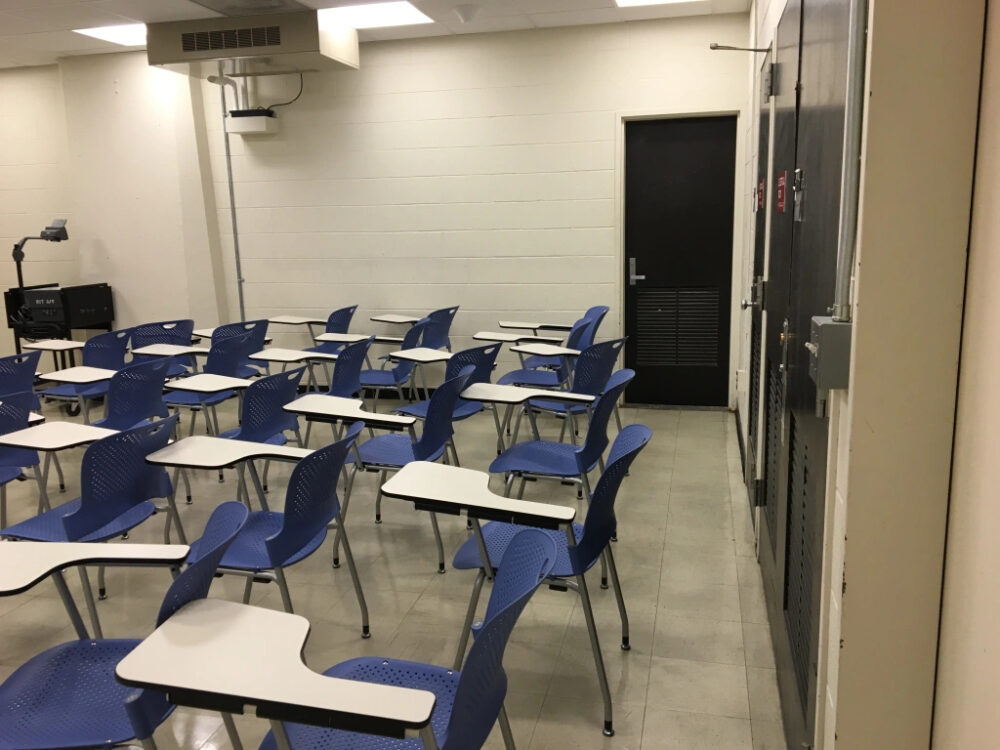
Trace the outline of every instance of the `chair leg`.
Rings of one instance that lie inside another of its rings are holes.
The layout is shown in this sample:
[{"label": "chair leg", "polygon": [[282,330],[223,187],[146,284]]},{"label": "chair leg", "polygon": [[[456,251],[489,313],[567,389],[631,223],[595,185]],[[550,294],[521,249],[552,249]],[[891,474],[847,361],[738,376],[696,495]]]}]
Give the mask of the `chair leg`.
[{"label": "chair leg", "polygon": [[242,742],[238,734],[232,714],[226,712],[222,712],[221,715],[226,732],[233,750],[243,750]]},{"label": "chair leg", "polygon": [[375,524],[382,524],[381,517],[382,486],[384,484],[387,472],[385,470],[381,470],[379,474],[379,480],[376,498],[375,515]]},{"label": "chair leg", "polygon": [[0,486],[0,529],[7,528],[7,499],[6,484]]},{"label": "chair leg", "polygon": [[455,671],[460,671],[464,662],[465,654],[471,629],[485,577],[485,571],[480,567],[472,590],[464,624],[460,636],[460,640],[453,667]]},{"label": "chair leg", "polygon": [[186,504],[192,504],[192,495],[190,481],[186,469],[181,469],[180,476],[184,483],[185,487],[186,498],[185,500]]},{"label": "chair leg", "polygon": [[515,476],[514,472],[510,472],[507,477],[505,481],[504,495],[510,498],[510,493],[512,489]]},{"label": "chair leg", "polygon": [[605,551],[612,582],[616,596],[622,627],[622,637],[621,648],[624,650],[630,650],[629,634],[629,621],[618,574],[611,547],[609,545]]},{"label": "chair leg", "polygon": [[443,544],[439,529],[436,513],[431,512],[430,517],[438,553],[438,574],[445,574],[445,568]]},{"label": "chair leg", "polygon": [[362,616],[362,639],[370,638],[370,631],[368,609],[349,543],[344,525],[344,520],[342,512],[338,517],[338,535],[343,543],[345,555]]},{"label": "chair leg", "polygon": [[98,600],[107,600],[107,594],[105,574],[105,566],[98,566]]},{"label": "chair leg", "polygon": [[306,447],[308,446],[311,435],[312,422],[308,420],[307,424],[304,442],[302,443],[302,447]]},{"label": "chair leg", "polygon": [[280,567],[275,567],[274,570],[277,582],[281,596],[283,605],[285,611],[290,614],[294,612],[283,569]]},{"label": "chair leg", "polygon": [[507,713],[504,705],[502,703],[500,710],[499,717],[499,722],[502,736],[504,741],[505,750],[516,750],[515,744]]},{"label": "chair leg", "polygon": [[616,403],[613,410],[614,415],[618,431],[619,433],[623,429],[618,404]]},{"label": "chair leg", "polygon": [[580,474],[581,483],[578,489],[578,498],[586,497],[588,504],[592,495],[588,473],[585,471]]},{"label": "chair leg", "polygon": [[569,433],[571,444],[577,445],[577,438],[579,434],[575,415],[573,414],[571,409],[567,409],[567,418],[570,424],[570,428]]},{"label": "chair leg", "polygon": [[562,423],[560,432],[558,440],[561,443],[564,439],[567,427],[568,421],[568,416],[564,415],[562,419]]},{"label": "chair leg", "polygon": [[58,456],[54,451],[51,453],[53,465],[56,469],[57,475],[59,479],[59,484],[60,492],[64,492],[66,488],[64,476]]},{"label": "chair leg", "polygon": [[[577,585],[586,621],[604,706],[604,727],[603,732],[605,736],[614,736],[613,711],[609,686],[599,642],[598,634],[590,600],[589,593],[584,574],[576,575]],[[569,530],[568,534],[573,534],[573,530]]]},{"label": "chair leg", "polygon": [[[344,499],[341,505],[340,515],[342,519],[346,517],[354,481],[357,471],[357,464],[352,466],[345,488]],[[332,567],[336,568],[340,568],[339,551],[341,540],[341,529],[338,521],[337,531],[334,541]]]},{"label": "chair leg", "polygon": [[457,452],[457,448],[453,436],[448,442],[450,446],[453,458],[454,458],[454,466],[460,466],[459,458]]},{"label": "chair leg", "polygon": [[523,474],[520,479],[518,491],[517,496],[518,499],[522,499],[525,491],[527,481],[527,477]]},{"label": "chair leg", "polygon": [[298,447],[304,447],[305,445],[303,442],[299,427],[297,425],[293,431],[295,436],[296,442]]},{"label": "chair leg", "polygon": [[608,587],[608,571],[606,558],[603,550],[600,557],[601,569],[601,579],[600,588],[605,591]]},{"label": "chair leg", "polygon": [[510,445],[513,445],[517,443],[521,421],[524,414],[524,407],[518,410],[517,416],[514,427],[513,434],[509,442]]},{"label": "chair leg", "polygon": [[253,583],[253,579],[252,575],[247,577],[245,584],[243,597],[242,602],[244,604],[249,604],[252,590]]},{"label": "chair leg", "polygon": [[271,460],[265,460],[264,467],[262,474],[262,487],[265,492],[269,491],[268,490],[268,476],[269,468],[271,464]]},{"label": "chair leg", "polygon": [[186,535],[183,529],[176,502],[177,480],[177,471],[175,468],[175,473],[174,480],[171,484],[171,491],[167,498],[168,507],[167,516],[165,523],[165,543],[169,543],[169,538],[171,523],[175,524],[177,529],[179,541],[183,544],[188,544]]},{"label": "chair leg", "polygon": [[80,565],[78,568],[85,601],[91,621],[94,638],[98,639],[103,638],[103,634],[98,616],[97,611],[89,578],[85,566]]}]

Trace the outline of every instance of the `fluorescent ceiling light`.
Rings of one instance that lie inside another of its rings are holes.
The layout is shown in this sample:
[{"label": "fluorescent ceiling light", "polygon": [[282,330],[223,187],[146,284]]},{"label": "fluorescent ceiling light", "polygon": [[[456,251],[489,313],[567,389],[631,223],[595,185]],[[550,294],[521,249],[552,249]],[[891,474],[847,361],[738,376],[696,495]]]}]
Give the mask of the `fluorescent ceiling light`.
[{"label": "fluorescent ceiling light", "polygon": [[144,46],[146,42],[146,24],[133,24],[98,27],[73,30],[76,33],[124,46]]},{"label": "fluorescent ceiling light", "polygon": [[617,7],[635,7],[644,6],[663,5],[699,2],[702,0],[615,0]]},{"label": "fluorescent ceiling light", "polygon": [[337,7],[318,10],[320,26],[330,23],[340,25],[345,25],[358,29],[389,27],[432,23],[434,21],[407,1],[401,1]]}]

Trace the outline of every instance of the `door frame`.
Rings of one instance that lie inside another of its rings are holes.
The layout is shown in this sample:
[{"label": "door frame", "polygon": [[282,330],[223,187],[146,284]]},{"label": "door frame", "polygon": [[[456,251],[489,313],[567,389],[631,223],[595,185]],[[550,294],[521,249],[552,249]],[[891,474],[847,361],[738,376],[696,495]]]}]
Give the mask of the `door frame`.
[{"label": "door frame", "polygon": [[729,363],[727,408],[733,412],[737,407],[737,391],[736,374],[740,364],[740,344],[742,336],[740,301],[743,284],[743,260],[746,249],[744,231],[745,213],[749,199],[747,191],[745,153],[746,134],[743,130],[746,112],[741,109],[693,110],[640,109],[616,111],[614,179],[615,183],[614,212],[616,227],[615,247],[616,285],[619,314],[617,336],[625,336],[624,229],[625,156],[625,130],[627,121],[681,119],[700,117],[736,117],[736,150],[734,184],[733,244],[731,274]]}]

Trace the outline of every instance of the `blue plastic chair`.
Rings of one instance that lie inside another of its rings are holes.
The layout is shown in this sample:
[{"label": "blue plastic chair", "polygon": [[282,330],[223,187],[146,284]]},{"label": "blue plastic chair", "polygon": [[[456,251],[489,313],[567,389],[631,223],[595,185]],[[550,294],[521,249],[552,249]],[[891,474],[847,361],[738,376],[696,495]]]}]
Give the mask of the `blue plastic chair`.
[{"label": "blue plastic chair", "polygon": [[[132,328],[131,345],[132,350],[155,344],[171,344],[185,346],[189,346],[192,341],[194,321],[190,319],[163,321],[141,324]],[[189,369],[180,358],[174,358],[167,377],[174,377],[189,374]],[[134,355],[134,360],[139,361],[153,357],[146,355]],[[192,366],[191,358],[186,358]]]},{"label": "blue plastic chair", "polygon": [[[410,383],[415,367],[414,361],[400,360],[393,367],[386,369],[363,369],[360,374],[360,383],[363,388],[375,390],[373,409],[377,403],[381,391],[385,389],[395,389],[400,400],[404,400],[403,393],[403,387]],[[400,349],[411,349],[420,346],[421,339],[428,324],[427,319],[422,319],[408,329],[403,338]]]},{"label": "blue plastic chair", "polygon": [[[341,308],[332,312],[327,319],[325,330],[326,333],[347,333],[354,315],[357,309],[357,305]],[[315,346],[307,348],[306,351],[310,351],[333,354],[339,353],[344,347],[344,343],[334,342],[321,342]]]},{"label": "blue plastic chair", "polygon": [[[203,368],[205,373],[234,377],[239,377],[239,370],[248,355],[256,351],[254,342],[249,334],[220,339],[212,345]],[[164,396],[164,400],[167,405],[176,409],[185,408],[192,410],[191,424],[189,434],[193,434],[196,416],[199,411],[205,411],[206,428],[210,434],[219,434],[218,420],[215,408],[218,404],[235,396],[235,392],[231,390],[208,394],[181,390],[170,390]]]},{"label": "blue plastic chair", "polygon": [[[456,377],[466,366],[473,366],[473,371],[466,383],[466,387],[476,383],[489,383],[501,345],[497,343],[456,352],[447,362],[445,374],[445,381]],[[457,398],[452,416],[453,421],[465,420],[485,409],[482,402]],[[396,412],[422,420],[426,419],[427,413],[430,406],[430,399],[396,408]],[[455,465],[460,465],[454,440],[450,437],[448,443],[451,448]]]},{"label": "blue plastic chair", "polygon": [[[303,445],[299,431],[297,417],[282,408],[295,399],[306,367],[298,368],[266,376],[252,383],[246,390],[242,401],[240,427],[221,432],[219,437],[284,446],[287,442],[284,430],[293,430],[299,447]],[[241,469],[239,489],[240,495],[249,505],[249,496]],[[270,462],[266,462],[263,474],[263,489],[267,491],[267,476]]]},{"label": "blue plastic chair", "polygon": [[[432,395],[420,438],[416,439],[412,429],[408,435],[395,433],[378,435],[359,445],[355,452],[356,456],[348,482],[348,489],[345,493],[344,511],[345,515],[350,499],[350,493],[356,473],[360,470],[378,471],[379,475],[375,509],[375,523],[381,524],[382,487],[389,471],[396,471],[412,461],[436,461],[444,456],[447,462],[446,450],[453,433],[452,418],[457,400],[473,371],[473,366],[465,366],[457,376],[444,382]],[[436,514],[431,513],[430,517],[438,549],[438,571],[444,573],[444,554]],[[333,565],[337,566],[337,547],[335,542]]]},{"label": "blue plastic chair", "polygon": [[[371,346],[374,341],[374,336],[368,339],[345,346],[337,357],[333,369],[327,394],[344,398],[356,398],[362,391],[361,379],[362,369]],[[305,440],[304,445],[308,445],[311,435],[312,422],[307,422]],[[339,440],[340,434],[338,427],[334,425],[334,438]]]},{"label": "blue plastic chair", "polygon": [[[32,392],[39,361],[42,352],[38,350],[0,357],[0,396],[13,393]],[[32,404],[34,410],[40,408],[40,403],[36,395]]]},{"label": "blue plastic chair", "polygon": [[[584,328],[575,340],[567,339],[566,346],[582,351],[592,345],[598,329],[609,309],[607,306],[596,306],[588,309],[580,319],[593,323],[589,328]],[[533,355],[525,359],[524,363],[525,367],[533,369],[544,367],[555,369],[561,365],[561,357]]]},{"label": "blue plastic chair", "polygon": [[[576,361],[571,392],[598,397],[608,386],[615,364],[626,339],[622,338],[592,345],[581,352]],[[587,404],[562,402],[545,399],[532,399],[527,406],[534,413],[546,413],[555,415],[563,419],[559,440],[562,441],[568,425],[570,426],[570,439],[575,445],[577,432],[576,416],[588,413],[590,408]],[[515,442],[521,414],[519,414],[514,438]]]},{"label": "blue plastic chair", "polygon": [[[513,737],[503,704],[507,689],[507,677],[503,667],[503,655],[512,630],[531,596],[552,571],[557,548],[549,537],[538,530],[527,529],[512,539],[499,566],[484,620],[474,627],[475,641],[461,671],[444,667],[381,657],[361,657],[337,664],[324,672],[325,676],[432,691],[437,698],[429,725],[441,750],[469,750],[482,747],[498,719],[508,747],[513,746]],[[298,750],[325,750],[329,748],[350,748],[354,750],[414,750],[424,747],[420,739],[394,739],[291,723],[284,723],[291,745]],[[278,750],[275,738],[270,732],[260,746],[260,750]]]},{"label": "blue plastic chair", "polygon": [[457,305],[452,307],[439,309],[429,313],[426,317],[429,322],[424,332],[422,345],[427,348],[436,349],[445,349],[451,352],[451,344],[449,336],[452,323],[459,309]]},{"label": "blue plastic chair", "polygon": [[[239,572],[246,575],[243,603],[249,603],[253,582],[263,580],[277,580],[285,611],[294,612],[284,573],[285,568],[307,558],[324,542],[330,522],[336,520],[338,541],[342,541],[362,616],[362,638],[370,637],[367,607],[347,538],[342,509],[336,492],[337,479],[349,452],[364,424],[358,421],[350,426],[342,439],[312,453],[297,463],[289,480],[283,512],[251,512],[246,525],[220,562],[220,572]],[[272,577],[266,571],[273,571]]]},{"label": "blue plastic chair", "polygon": [[[7,527],[7,484],[22,477],[24,467],[33,467],[36,479],[40,489],[41,478],[38,455],[36,451],[10,447],[0,446],[0,528]],[[29,392],[0,395],[0,436],[26,428],[34,399],[34,394]],[[40,492],[38,512],[42,512]]]},{"label": "blue plastic chair", "polygon": [[[0,750],[53,750],[115,746],[139,739],[145,747],[155,747],[152,738],[155,730],[174,710],[164,694],[125,686],[115,676],[115,666],[140,643],[141,639],[92,639],[86,638],[57,645],[32,658],[13,673],[0,687]],[[207,596],[218,561],[245,521],[248,512],[241,504],[229,502],[216,507],[206,526],[203,536],[196,543],[199,555],[172,583],[165,595],[156,620],[157,628],[184,605]]]},{"label": "blue plastic chair", "polygon": [[[625,427],[616,439],[609,454],[608,464],[597,484],[583,524],[573,523],[575,545],[571,546],[564,530],[540,531],[551,539],[558,551],[556,563],[548,576],[548,582],[561,590],[573,589],[581,596],[605,707],[605,734],[613,734],[610,696],[589,595],[584,575],[601,559],[603,567],[610,571],[622,626],[621,649],[630,650],[628,617],[610,543],[618,530],[614,507],[620,485],[635,458],[651,438],[651,430],[643,425],[634,424]],[[485,574],[482,555],[475,538],[469,538],[454,556],[453,565],[456,569],[479,569],[479,574],[474,586],[462,639],[456,657],[456,669],[460,667],[465,651],[468,631]],[[502,522],[488,522],[481,529],[490,565],[495,568],[502,564],[508,548],[526,527]],[[607,588],[607,575],[602,573],[602,588]]]},{"label": "blue plastic chair", "polygon": [[163,400],[164,381],[170,366],[170,358],[160,358],[127,366],[118,371],[109,382],[105,417],[93,423],[96,426],[117,430],[126,430],[146,422],[154,417],[168,417],[168,411]]},{"label": "blue plastic chair", "polygon": [[[252,346],[249,355],[264,349],[268,326],[268,320],[262,319],[220,325],[213,330],[211,341],[213,345],[224,339],[236,336],[249,335]],[[266,363],[256,363],[245,357],[237,369],[237,377],[249,378],[259,375],[266,370]]]},{"label": "blue plastic chair", "polygon": [[[636,375],[635,371],[629,368],[624,368],[615,372],[610,376],[606,385],[605,390],[615,387],[622,383],[628,384]],[[617,429],[620,434],[623,428],[617,401],[616,402],[613,411],[615,417]]]},{"label": "blue plastic chair", "polygon": [[515,478],[521,479],[517,497],[522,497],[526,481],[530,477],[579,482],[578,497],[590,497],[591,489],[588,473],[598,466],[603,470],[603,454],[608,445],[607,426],[613,407],[629,382],[625,381],[605,391],[594,403],[587,433],[582,446],[538,439],[514,444],[492,462],[489,468],[490,473],[504,473],[506,477],[505,490],[509,494]]},{"label": "blue plastic chair", "polygon": [[[565,388],[570,382],[572,372],[564,357],[560,356],[553,358],[544,358],[554,360],[554,369],[544,369],[550,365],[539,366],[539,370],[528,367],[528,360],[525,360],[523,367],[506,373],[497,380],[498,384],[508,385],[509,384],[540,388]],[[580,341],[586,335],[588,328],[593,325],[593,321],[589,321],[584,317],[575,323],[566,340],[566,348],[581,350]]]},{"label": "blue plastic chair", "polygon": [[[115,370],[119,370],[124,367],[133,328],[125,328],[95,335],[86,341],[82,350],[82,365]],[[108,393],[109,381],[102,381],[97,383],[80,386],[71,384],[57,384],[42,391],[40,395],[43,400],[57,400],[75,402],[100,398]]]}]

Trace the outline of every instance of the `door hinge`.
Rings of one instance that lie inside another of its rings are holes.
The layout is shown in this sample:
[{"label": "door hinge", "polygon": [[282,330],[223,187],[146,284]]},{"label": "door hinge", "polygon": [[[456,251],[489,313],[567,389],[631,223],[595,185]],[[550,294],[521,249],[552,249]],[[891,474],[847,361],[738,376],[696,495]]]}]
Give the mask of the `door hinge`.
[{"label": "door hinge", "polygon": [[774,94],[775,65],[772,61],[768,66],[764,74],[763,89],[764,100],[768,101]]},{"label": "door hinge", "polygon": [[804,201],[805,183],[804,170],[798,167],[794,172],[792,188],[793,192],[793,221],[799,223],[804,222]]}]

